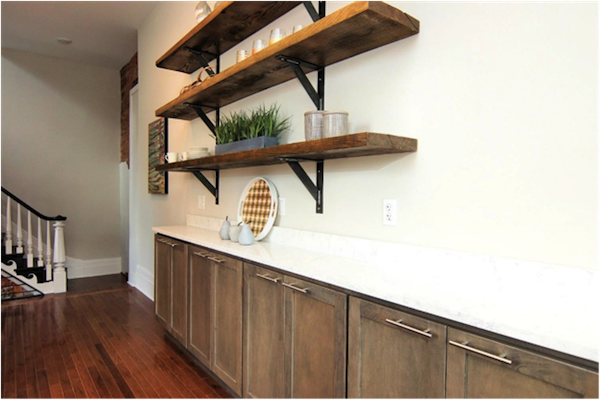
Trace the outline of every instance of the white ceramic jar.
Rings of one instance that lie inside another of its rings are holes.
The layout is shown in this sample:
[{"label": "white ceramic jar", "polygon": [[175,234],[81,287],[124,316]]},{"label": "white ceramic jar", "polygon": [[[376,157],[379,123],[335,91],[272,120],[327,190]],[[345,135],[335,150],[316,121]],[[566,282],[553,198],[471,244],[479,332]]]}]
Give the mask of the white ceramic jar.
[{"label": "white ceramic jar", "polygon": [[334,112],[323,112],[323,136],[324,138],[339,136],[348,134],[348,113],[344,111],[338,111]]}]

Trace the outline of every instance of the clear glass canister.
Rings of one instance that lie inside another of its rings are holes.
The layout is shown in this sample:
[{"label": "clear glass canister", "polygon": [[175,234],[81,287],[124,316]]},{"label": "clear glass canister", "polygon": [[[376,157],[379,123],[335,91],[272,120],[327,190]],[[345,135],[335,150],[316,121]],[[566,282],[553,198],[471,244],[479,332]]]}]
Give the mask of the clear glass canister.
[{"label": "clear glass canister", "polygon": [[326,111],[309,111],[304,113],[305,121],[305,140],[312,140],[321,139],[323,136],[323,115]]},{"label": "clear glass canister", "polygon": [[348,134],[348,113],[344,111],[338,111],[334,112],[325,112],[323,115],[323,138],[338,136]]}]

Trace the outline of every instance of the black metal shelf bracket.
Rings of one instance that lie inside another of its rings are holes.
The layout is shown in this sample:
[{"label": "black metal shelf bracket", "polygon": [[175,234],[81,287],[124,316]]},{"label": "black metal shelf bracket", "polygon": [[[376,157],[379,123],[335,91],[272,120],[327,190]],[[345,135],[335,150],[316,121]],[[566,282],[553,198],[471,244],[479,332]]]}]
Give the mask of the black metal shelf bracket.
[{"label": "black metal shelf bracket", "polygon": [[219,203],[219,197],[220,175],[220,170],[216,169],[206,169],[211,170],[215,172],[215,186],[204,176],[203,171],[207,170],[197,170],[193,170],[191,171],[196,177],[206,188],[215,198],[215,204],[218,205]]},{"label": "black metal shelf bracket", "polygon": [[[200,63],[204,69],[205,69],[209,76],[215,76],[213,75],[220,73],[220,55],[201,50],[197,50],[186,46],[182,49],[189,52],[195,56],[195,57]],[[216,73],[213,69],[208,63],[205,57],[205,55],[216,59]]]},{"label": "black metal shelf bracket", "polygon": [[314,23],[324,17],[325,17],[325,6],[326,2],[324,1],[319,1],[319,11],[317,12],[314,7],[311,1],[303,1],[303,3],[306,9],[313,21]]},{"label": "black metal shelf bracket", "polygon": [[[305,61],[282,55],[277,55],[276,59],[283,62],[287,62],[291,68],[318,110],[324,110],[324,104],[325,96],[324,98],[325,84],[325,68]],[[318,71],[317,90],[315,90],[313,86],[302,69],[303,66]]]},{"label": "black metal shelf bracket", "polygon": [[[218,127],[220,123],[220,108],[216,107],[200,105],[185,102],[184,105],[192,108],[196,113],[202,120],[211,131],[214,135],[215,131],[217,125]],[[209,108],[215,110],[215,124],[210,120],[202,108]]]},{"label": "black metal shelf bracket", "polygon": [[[323,213],[323,189],[324,167],[324,160],[302,160],[294,158],[278,158],[281,160],[287,162],[293,171],[304,185],[316,202],[316,213],[321,214]],[[316,162],[316,185],[312,180],[300,164],[301,161],[309,161]]]}]

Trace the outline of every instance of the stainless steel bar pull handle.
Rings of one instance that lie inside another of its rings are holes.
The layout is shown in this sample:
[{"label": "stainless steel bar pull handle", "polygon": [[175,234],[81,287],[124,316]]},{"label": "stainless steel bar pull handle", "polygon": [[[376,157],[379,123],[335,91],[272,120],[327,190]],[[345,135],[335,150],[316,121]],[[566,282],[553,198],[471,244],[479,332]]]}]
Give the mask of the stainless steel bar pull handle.
[{"label": "stainless steel bar pull handle", "polygon": [[386,319],[385,322],[386,322],[393,325],[410,331],[421,335],[430,338],[432,338],[433,335],[430,333],[430,329],[422,330],[418,329],[402,323],[402,320],[395,321],[390,319]]},{"label": "stainless steel bar pull handle", "polygon": [[194,255],[204,258],[207,258],[208,256],[207,254],[198,252],[193,252],[193,256]]},{"label": "stainless steel bar pull handle", "polygon": [[474,353],[496,360],[504,363],[510,365],[512,364],[512,361],[503,355],[496,355],[467,345],[469,342],[460,343],[455,341],[449,340],[449,344]]},{"label": "stainless steel bar pull handle", "polygon": [[266,275],[258,274],[257,272],[256,276],[263,279],[274,283],[278,283],[279,282],[279,278],[275,278],[269,277],[269,276],[265,274]]},{"label": "stainless steel bar pull handle", "polygon": [[221,264],[219,263],[224,263],[224,260],[218,259],[217,258],[208,256],[207,258],[212,261]]},{"label": "stainless steel bar pull handle", "polygon": [[308,289],[304,288],[302,288],[292,285],[294,284],[290,284],[283,282],[282,281],[282,285],[289,288],[300,292],[305,294],[308,293]]}]

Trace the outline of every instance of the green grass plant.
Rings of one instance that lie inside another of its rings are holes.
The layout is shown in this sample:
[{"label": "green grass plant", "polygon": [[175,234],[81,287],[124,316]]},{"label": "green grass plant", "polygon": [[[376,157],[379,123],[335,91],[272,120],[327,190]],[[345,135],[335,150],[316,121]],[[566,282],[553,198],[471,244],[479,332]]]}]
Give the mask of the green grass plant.
[{"label": "green grass plant", "polygon": [[245,110],[232,113],[230,116],[223,116],[219,125],[215,130],[215,134],[216,144],[222,144],[264,136],[269,137],[278,137],[290,127],[289,118],[282,119],[280,115],[280,107],[275,104],[267,109],[263,104],[256,109],[251,110],[249,115]]}]

